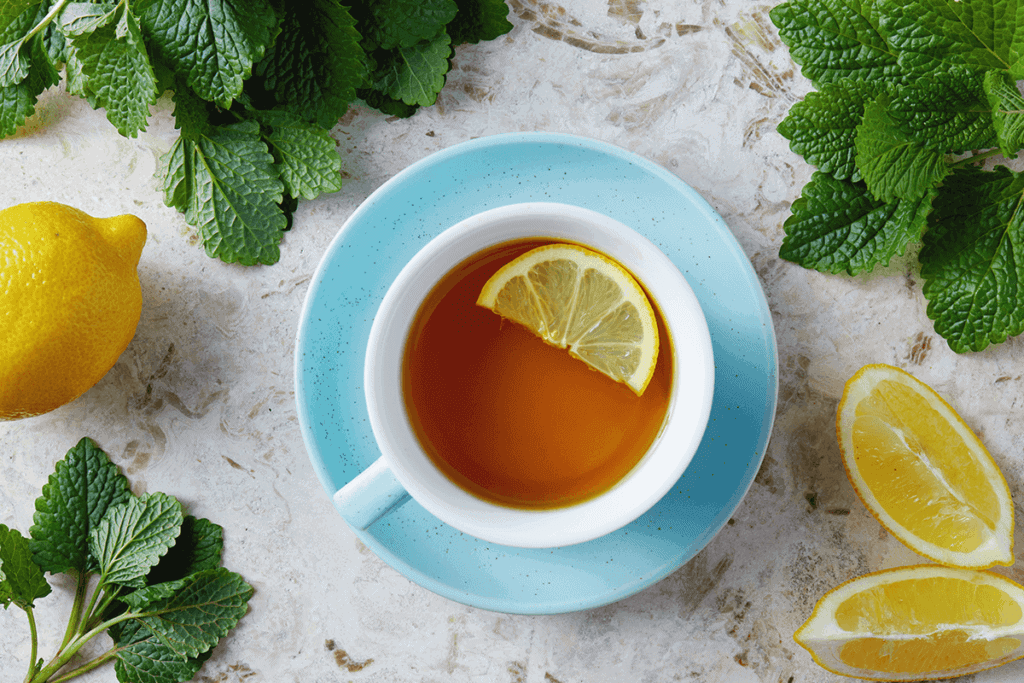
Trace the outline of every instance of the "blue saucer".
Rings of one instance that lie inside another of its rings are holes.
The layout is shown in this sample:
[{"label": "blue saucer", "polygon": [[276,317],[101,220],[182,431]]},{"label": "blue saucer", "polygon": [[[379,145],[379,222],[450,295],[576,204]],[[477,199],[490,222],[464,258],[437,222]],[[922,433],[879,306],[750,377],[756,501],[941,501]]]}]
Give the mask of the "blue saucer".
[{"label": "blue saucer", "polygon": [[506,613],[555,614],[596,607],[627,597],[667,576],[699,552],[727,522],[749,488],[761,464],[774,420],[777,396],[777,348],[765,295],[747,258],[722,219],[692,188],[656,164],[609,144],[564,134],[514,133],[472,140],[431,155],[407,168],[375,191],[351,216],[330,245],[312,280],[300,319],[295,360],[298,417],[309,456],[326,491],[332,495],[380,456],[367,417],[362,383],[364,354],[372,320],[387,288],[407,261],[437,233],[469,216],[491,208],[519,202],[553,201],[586,207],[615,218],[647,236],[676,263],[699,298],[710,328],[716,365],[714,400],[709,424],[697,454],[677,485],[650,511],[627,527],[594,541],[557,549],[516,549],[484,542],[448,527],[411,500],[357,536],[383,560],[411,580],[436,593],[468,605]]}]

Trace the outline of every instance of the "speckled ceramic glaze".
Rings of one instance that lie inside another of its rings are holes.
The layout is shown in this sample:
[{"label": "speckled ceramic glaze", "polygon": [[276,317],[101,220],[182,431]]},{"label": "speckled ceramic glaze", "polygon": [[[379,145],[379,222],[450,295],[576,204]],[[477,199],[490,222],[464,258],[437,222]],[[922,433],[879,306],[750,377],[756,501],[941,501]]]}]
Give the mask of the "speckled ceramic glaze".
[{"label": "speckled ceramic glaze", "polygon": [[688,185],[657,165],[606,143],[561,134],[521,133],[482,138],[443,150],[407,168],[378,189],[352,214],[327,251],[311,283],[300,321],[296,351],[296,392],[302,435],[321,482],[331,496],[380,456],[367,417],[362,384],[363,361],[373,317],[388,288],[403,266],[432,238],[451,225],[484,210],[521,202],[554,201],[592,209],[631,226],[658,246],[681,270],[701,303],[710,331],[715,361],[715,395],[705,436],[689,468],[664,498],[643,516],[616,532],[582,544],[554,549],[511,548],[481,541],[444,524],[412,501],[357,534],[378,556],[413,581],[441,595],[476,607],[511,613],[560,613],[598,606],[626,597],[661,579],[691,558],[721,529],[746,493],[761,463],[772,427],[777,397],[777,355],[771,319],[762,290],[748,260],[723,221]]}]

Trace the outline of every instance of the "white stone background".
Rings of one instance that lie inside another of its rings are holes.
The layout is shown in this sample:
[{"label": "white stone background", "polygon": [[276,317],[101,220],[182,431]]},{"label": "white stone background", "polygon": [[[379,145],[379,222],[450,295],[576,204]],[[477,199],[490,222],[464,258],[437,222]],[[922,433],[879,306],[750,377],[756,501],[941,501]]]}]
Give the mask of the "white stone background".
[{"label": "white stone background", "polygon": [[[833,683],[844,679],[819,669],[791,637],[823,592],[864,572],[923,561],[883,531],[857,499],[842,470],[834,433],[834,415],[844,381],[864,363],[885,362],[906,368],[941,392],[985,441],[1019,500],[1024,500],[1024,439],[1017,418],[1024,396],[1020,339],[959,357],[935,333],[926,315],[913,253],[861,278],[821,275],[778,259],[783,220],[813,170],[789,149],[774,127],[808,89],[767,16],[773,4],[738,0],[508,0],[514,31],[488,44],[460,47],[439,102],[402,121],[356,104],[333,130],[346,177],[342,191],[300,204],[277,265],[249,269],[209,259],[181,215],[166,207],[153,172],[176,136],[166,97],[155,106],[148,131],[133,140],[120,137],[100,112],[56,88],[42,95],[36,114],[16,136],[0,142],[0,207],[33,200],[62,201],[99,216],[133,212],[147,223],[150,235],[138,269],[145,303],[136,336],[111,372],[83,397],[47,415],[0,426],[0,522],[28,532],[35,499],[57,460],[83,435],[93,436],[130,478],[136,492],[165,491],[225,528],[224,562],[256,587],[248,613],[194,680],[221,683],[335,682],[572,683],[694,681],[702,683]],[[341,224],[371,192],[406,166],[438,150],[481,135],[534,130],[564,132],[611,142],[663,165],[702,194],[730,226],[761,278],[773,316],[780,353],[780,397],[774,433],[758,477],[731,521],[695,558],[661,582],[619,603],[557,617],[502,615],[453,603],[412,583],[373,555],[338,518],[307,457],[296,418],[292,363],[299,313],[313,271]],[[28,627],[20,609],[0,613],[0,681],[20,681],[29,656]],[[73,587],[57,578],[54,593],[36,608],[44,655],[62,634]],[[962,681],[1020,681],[1024,665],[1012,664]],[[115,681],[108,666],[82,677],[83,683]],[[997,571],[1024,582],[1021,565]]]}]

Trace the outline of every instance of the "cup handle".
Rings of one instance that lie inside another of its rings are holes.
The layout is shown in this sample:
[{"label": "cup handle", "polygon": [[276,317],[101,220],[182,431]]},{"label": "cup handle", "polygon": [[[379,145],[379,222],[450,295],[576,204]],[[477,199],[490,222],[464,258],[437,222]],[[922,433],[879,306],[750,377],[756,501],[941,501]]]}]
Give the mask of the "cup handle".
[{"label": "cup handle", "polygon": [[409,494],[399,482],[381,457],[334,494],[333,501],[343,518],[353,527],[358,530],[366,529],[393,509],[409,500]]}]

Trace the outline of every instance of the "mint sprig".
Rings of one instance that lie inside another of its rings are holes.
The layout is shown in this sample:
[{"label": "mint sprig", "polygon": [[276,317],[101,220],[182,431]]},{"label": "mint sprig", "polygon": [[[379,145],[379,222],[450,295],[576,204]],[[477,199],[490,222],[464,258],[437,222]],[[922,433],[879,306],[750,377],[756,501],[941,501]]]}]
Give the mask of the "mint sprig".
[{"label": "mint sprig", "polygon": [[200,235],[207,253],[224,261],[249,265],[276,263],[280,257],[279,246],[299,198],[308,199],[341,189],[340,158],[329,131],[357,98],[388,114],[405,117],[435,102],[450,69],[454,45],[492,40],[512,29],[504,0],[327,0],[288,3],[281,0],[138,0],[132,1],[11,0],[0,5],[0,137],[13,134],[34,111],[38,95],[64,77],[67,91],[106,111],[107,118],[123,136],[134,137],[146,129],[151,107],[165,90],[173,92],[175,126],[181,132],[158,172],[166,204],[179,210]]},{"label": "mint sprig", "polygon": [[1016,81],[1024,77],[1024,0],[914,0],[898,3],[869,0],[789,0],[769,12],[793,58],[817,89],[793,106],[778,128],[792,149],[818,168],[787,218],[780,257],[822,272],[859,274],[904,253],[911,242],[924,241],[919,254],[928,314],[938,332],[955,352],[978,351],[1024,331],[1024,275],[1020,217],[1024,188],[1021,176],[998,164],[992,172],[973,167],[974,163],[1000,154],[1011,159],[1024,147],[1024,99]]},{"label": "mint sprig", "polygon": [[[245,613],[252,589],[241,576],[221,566],[222,528],[208,520],[185,515],[181,503],[163,492],[133,496],[118,469],[91,439],[82,439],[57,465],[36,504],[36,516],[28,538],[0,523],[0,607],[18,606],[28,615],[32,648],[25,683],[64,682],[113,660],[115,675],[121,683],[177,683],[194,678],[220,639],[227,635]],[[78,584],[64,640],[50,660],[37,659],[38,639],[34,614],[35,602],[52,592],[44,574],[69,573]],[[112,638],[112,647],[89,661],[70,663],[83,645],[104,632]]]}]

